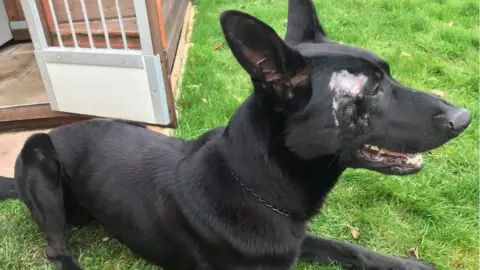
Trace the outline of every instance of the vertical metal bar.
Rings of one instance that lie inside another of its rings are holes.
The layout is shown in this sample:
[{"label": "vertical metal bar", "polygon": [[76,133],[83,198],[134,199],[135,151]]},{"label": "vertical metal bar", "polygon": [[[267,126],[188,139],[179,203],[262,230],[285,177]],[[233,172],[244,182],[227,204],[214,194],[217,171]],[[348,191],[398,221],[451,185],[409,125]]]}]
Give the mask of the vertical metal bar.
[{"label": "vertical metal bar", "polygon": [[124,45],[124,49],[127,50],[128,50],[128,46],[127,42],[126,35],[123,23],[123,19],[120,8],[119,1],[120,0],[115,0],[116,7],[117,11],[117,14],[119,22],[120,29],[122,37],[122,40]]},{"label": "vertical metal bar", "polygon": [[154,51],[153,48],[153,44],[150,31],[150,27],[146,4],[146,0],[134,0],[135,15],[136,17],[140,39],[142,53],[146,55],[153,55]]},{"label": "vertical metal bar", "polygon": [[163,74],[162,66],[159,55],[152,56],[148,55],[144,57],[145,68],[147,72],[147,77],[149,82],[152,105],[154,112],[155,120],[157,124],[167,125],[172,122],[169,112],[169,108],[166,94],[165,85]]},{"label": "vertical metal bar", "polygon": [[69,24],[72,35],[72,37],[74,44],[75,47],[78,48],[78,43],[75,30],[74,27],[71,15],[71,12],[69,7],[68,0],[64,0],[65,7]]},{"label": "vertical metal bar", "polygon": [[90,26],[89,20],[85,3],[85,0],[80,0],[82,10],[87,32],[91,49],[93,49],[95,48],[92,36],[92,34]]},{"label": "vertical metal bar", "polygon": [[60,47],[64,47],[62,39],[60,32],[59,27],[55,10],[53,5],[52,0],[48,0],[49,6],[52,13],[53,20],[55,28],[58,41]]},{"label": "vertical metal bar", "polygon": [[103,9],[103,5],[102,0],[97,0],[99,8],[99,11],[103,27],[106,44],[108,49],[112,49],[111,48],[108,31],[107,28],[105,17]]}]

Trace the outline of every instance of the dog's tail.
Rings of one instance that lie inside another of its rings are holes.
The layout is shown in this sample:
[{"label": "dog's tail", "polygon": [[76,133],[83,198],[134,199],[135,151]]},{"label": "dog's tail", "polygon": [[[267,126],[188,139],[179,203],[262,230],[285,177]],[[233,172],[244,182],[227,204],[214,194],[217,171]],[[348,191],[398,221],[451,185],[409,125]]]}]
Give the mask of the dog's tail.
[{"label": "dog's tail", "polygon": [[33,178],[34,179],[46,174],[49,175],[54,174],[61,169],[58,162],[56,152],[52,141],[49,135],[44,133],[38,133],[30,136],[25,143],[19,155],[21,160],[19,167],[16,167],[16,176],[19,179],[0,177],[0,200],[14,199],[19,198],[18,187],[17,189],[16,180],[23,181]]},{"label": "dog's tail", "polygon": [[19,193],[18,195],[17,189],[14,178],[9,178],[0,176],[0,200],[14,199],[19,198]]}]

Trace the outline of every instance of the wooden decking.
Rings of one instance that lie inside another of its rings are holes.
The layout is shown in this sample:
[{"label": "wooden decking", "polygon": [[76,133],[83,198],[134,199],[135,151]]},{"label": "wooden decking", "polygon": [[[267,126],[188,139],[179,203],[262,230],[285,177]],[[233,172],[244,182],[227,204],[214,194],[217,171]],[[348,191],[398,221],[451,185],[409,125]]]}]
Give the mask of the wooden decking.
[{"label": "wooden decking", "polygon": [[37,67],[36,59],[33,52],[33,45],[30,41],[20,43],[8,43],[0,47],[0,130],[11,129],[26,127],[51,126],[68,123],[89,118],[87,117],[53,111],[50,108],[44,86],[40,73]]},{"label": "wooden decking", "polygon": [[6,44],[0,48],[0,108],[3,107],[18,105],[37,104],[48,103],[41,76],[36,64],[32,43],[28,42],[22,43]]}]

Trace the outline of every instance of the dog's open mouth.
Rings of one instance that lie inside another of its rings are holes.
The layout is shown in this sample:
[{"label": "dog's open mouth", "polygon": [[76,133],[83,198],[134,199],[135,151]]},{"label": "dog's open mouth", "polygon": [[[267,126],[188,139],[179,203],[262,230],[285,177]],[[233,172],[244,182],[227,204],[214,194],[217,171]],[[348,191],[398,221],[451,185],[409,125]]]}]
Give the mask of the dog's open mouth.
[{"label": "dog's open mouth", "polygon": [[421,154],[415,153],[403,153],[391,151],[390,150],[373,145],[365,144],[359,151],[361,156],[373,167],[381,170],[382,171],[388,170],[389,173],[400,174],[404,174],[415,173],[419,171],[423,168],[424,162]]}]

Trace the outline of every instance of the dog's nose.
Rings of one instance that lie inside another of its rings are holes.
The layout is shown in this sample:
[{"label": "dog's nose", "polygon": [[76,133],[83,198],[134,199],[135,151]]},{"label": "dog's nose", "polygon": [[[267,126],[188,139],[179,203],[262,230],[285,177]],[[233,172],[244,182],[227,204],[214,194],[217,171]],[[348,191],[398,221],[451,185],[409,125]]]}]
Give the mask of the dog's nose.
[{"label": "dog's nose", "polygon": [[459,108],[461,109],[453,110],[451,113],[447,114],[448,128],[450,128],[453,132],[458,134],[467,128],[471,121],[471,116],[470,112],[463,108]]}]

